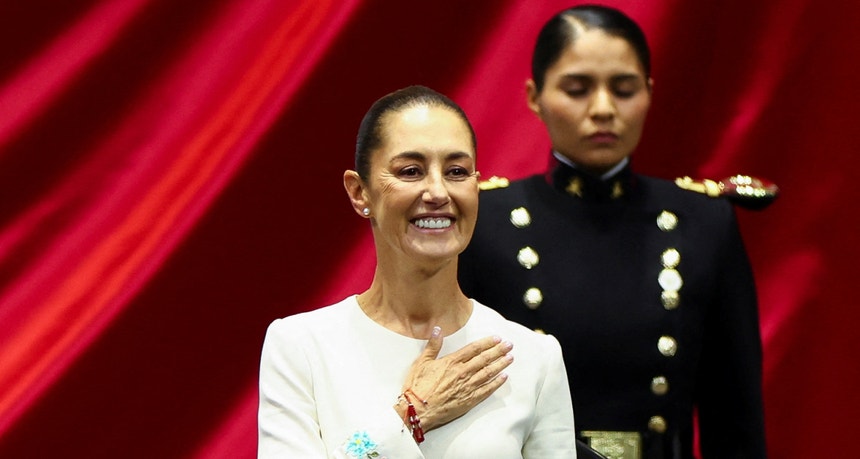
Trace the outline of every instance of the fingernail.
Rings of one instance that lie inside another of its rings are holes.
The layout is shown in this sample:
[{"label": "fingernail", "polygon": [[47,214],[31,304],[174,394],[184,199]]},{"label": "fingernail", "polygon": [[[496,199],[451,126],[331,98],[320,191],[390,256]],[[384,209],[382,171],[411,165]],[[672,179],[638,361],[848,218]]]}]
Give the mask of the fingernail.
[{"label": "fingernail", "polygon": [[501,337],[497,336],[493,336],[493,339],[495,343],[498,343],[502,341]]},{"label": "fingernail", "polygon": [[441,329],[439,326],[435,326],[432,330],[432,337],[434,338],[439,337],[441,333]]},{"label": "fingernail", "polygon": [[505,341],[504,344],[504,348],[509,350],[513,348],[513,343],[509,341]]}]

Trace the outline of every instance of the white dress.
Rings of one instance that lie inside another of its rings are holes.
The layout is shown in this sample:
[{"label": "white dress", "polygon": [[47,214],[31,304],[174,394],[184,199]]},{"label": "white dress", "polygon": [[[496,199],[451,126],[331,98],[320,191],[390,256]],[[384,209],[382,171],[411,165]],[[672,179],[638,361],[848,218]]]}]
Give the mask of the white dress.
[{"label": "white dress", "polygon": [[505,319],[494,311],[476,302],[471,317],[463,328],[444,339],[440,357],[455,351],[475,340],[494,334],[513,343],[514,362],[504,370],[510,377],[495,393],[460,418],[426,433],[424,442],[418,446],[393,407],[409,368],[428,342],[398,334],[379,325],[364,314],[353,295],[334,305],[276,320],[268,327],[261,358],[258,458],[380,458],[397,459],[422,458],[469,459],[492,458],[575,458],[573,409],[560,346],[554,337],[540,334]]}]

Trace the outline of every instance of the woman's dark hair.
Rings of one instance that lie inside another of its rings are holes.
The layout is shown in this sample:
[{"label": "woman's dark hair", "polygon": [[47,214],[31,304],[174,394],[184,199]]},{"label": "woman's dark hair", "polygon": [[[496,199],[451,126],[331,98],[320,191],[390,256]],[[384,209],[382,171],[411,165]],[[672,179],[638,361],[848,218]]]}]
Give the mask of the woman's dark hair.
[{"label": "woman's dark hair", "polygon": [[414,85],[390,93],[377,100],[370,108],[362,120],[357,135],[355,158],[355,169],[363,180],[367,181],[370,170],[370,157],[373,151],[380,147],[383,141],[382,122],[386,114],[417,106],[444,107],[457,114],[468,127],[471,135],[472,148],[476,150],[476,136],[473,128],[462,108],[445,95],[424,86]]},{"label": "woman's dark hair", "polygon": [[559,59],[564,50],[578,38],[578,31],[580,27],[585,30],[600,29],[609,35],[621,38],[628,42],[634,50],[644,70],[646,79],[650,77],[650,53],[646,38],[640,27],[631,19],[619,10],[604,6],[594,5],[582,5],[560,11],[544,25],[539,34],[535,45],[532,60],[532,78],[538,91],[542,91],[545,81],[546,70]]}]

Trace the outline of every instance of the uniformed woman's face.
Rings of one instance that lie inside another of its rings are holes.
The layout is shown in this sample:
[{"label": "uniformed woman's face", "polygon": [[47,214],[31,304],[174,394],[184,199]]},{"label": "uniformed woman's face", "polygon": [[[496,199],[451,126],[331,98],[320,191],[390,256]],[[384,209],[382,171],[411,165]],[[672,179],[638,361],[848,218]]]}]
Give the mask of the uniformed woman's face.
[{"label": "uniformed woman's face", "polygon": [[383,146],[372,153],[367,190],[368,202],[380,256],[404,254],[414,259],[449,259],[456,256],[466,248],[474,229],[478,205],[478,181],[475,169],[475,154],[470,130],[461,117],[447,107],[420,105],[385,115],[382,121],[383,133]]},{"label": "uniformed woman's face", "polygon": [[573,44],[567,47],[558,60],[546,70],[544,88],[539,93],[531,79],[527,84],[529,108],[537,114],[547,127],[554,149],[584,169],[596,174],[606,172],[633,152],[640,139],[651,98],[651,83],[645,76],[643,68],[634,50],[625,39],[609,35],[598,29],[581,32]]}]

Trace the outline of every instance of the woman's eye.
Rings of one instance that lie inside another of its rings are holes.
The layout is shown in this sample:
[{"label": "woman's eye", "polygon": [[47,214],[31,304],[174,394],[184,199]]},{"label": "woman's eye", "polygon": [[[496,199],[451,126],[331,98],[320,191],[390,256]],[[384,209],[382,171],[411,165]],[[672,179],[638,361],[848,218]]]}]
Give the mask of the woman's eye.
[{"label": "woman's eye", "polygon": [[630,98],[636,95],[643,87],[637,80],[629,79],[623,79],[623,80],[614,82],[611,86],[611,90],[616,97],[623,98]]},{"label": "woman's eye", "polygon": [[416,166],[410,166],[401,169],[399,174],[400,176],[409,177],[416,177],[420,176],[421,172],[420,168]]},{"label": "woman's eye", "polygon": [[622,88],[617,88],[613,89],[613,93],[614,93],[616,97],[623,98],[629,98],[633,97],[636,93],[636,89],[630,88],[626,88],[620,87]]},{"label": "woman's eye", "polygon": [[469,170],[463,167],[454,167],[450,169],[449,168],[448,174],[453,177],[456,178],[465,178],[469,176],[470,174]]},{"label": "woman's eye", "polygon": [[572,97],[581,97],[587,95],[588,91],[588,89],[584,87],[576,87],[572,88],[569,88],[565,90],[566,94]]}]

